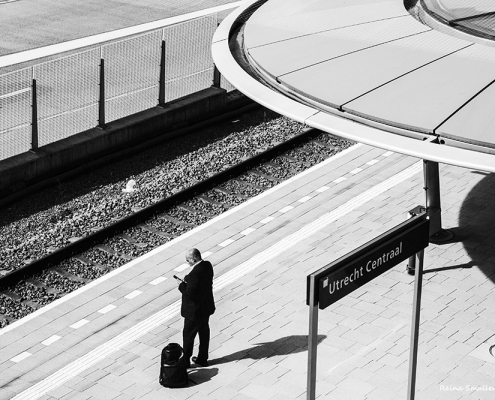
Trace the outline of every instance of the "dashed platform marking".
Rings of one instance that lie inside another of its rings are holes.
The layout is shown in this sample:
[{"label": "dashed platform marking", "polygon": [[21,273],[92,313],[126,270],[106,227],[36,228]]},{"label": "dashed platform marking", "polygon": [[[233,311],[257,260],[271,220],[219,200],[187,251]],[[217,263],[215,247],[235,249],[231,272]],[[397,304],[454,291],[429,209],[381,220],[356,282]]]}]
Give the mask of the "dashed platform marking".
[{"label": "dashed platform marking", "polygon": [[259,222],[263,224],[265,224],[272,221],[273,219],[274,221],[274,217],[268,216],[270,217],[267,217],[263,219],[260,221]]},{"label": "dashed platform marking", "polygon": [[99,310],[98,309],[98,313],[103,314],[105,314],[111,311],[117,307],[118,306],[112,305],[114,304],[110,304],[106,306]]},{"label": "dashed platform marking", "polygon": [[[320,187],[320,188],[316,190],[316,192],[321,193],[322,193],[327,190],[330,189],[330,188],[326,186],[324,186]],[[345,180],[345,178],[342,179]]]},{"label": "dashed platform marking", "polygon": [[174,270],[178,272],[181,272],[185,270],[190,267],[189,264],[185,263],[183,264],[182,264],[175,268]]},{"label": "dashed platform marking", "polygon": [[168,278],[161,276],[155,279],[148,283],[151,285],[157,285],[161,283],[166,280],[168,280],[166,279]]},{"label": "dashed platform marking", "polygon": [[[216,217],[170,241],[163,245],[158,247],[126,264],[112,271],[74,291],[50,303],[28,315],[16,321],[4,328],[0,329],[0,336],[5,334],[34,319],[50,310],[55,308],[71,299],[72,299],[100,284],[133,267],[139,263],[162,252],[166,249],[179,242],[185,240],[196,233],[223,219],[227,218],[238,211],[290,184],[339,159],[358,149],[364,145],[358,143],[328,158],[320,163],[277,185],[267,190],[239,205],[223,213]],[[204,258],[214,253],[212,252],[203,253]],[[323,191],[329,189],[325,187]]]},{"label": "dashed platform marking", "polygon": [[382,154],[383,157],[388,157],[392,155],[393,154],[395,153],[391,151],[388,151]]},{"label": "dashed platform marking", "polygon": [[85,319],[81,319],[81,320],[69,326],[71,327],[69,328],[78,329],[83,326],[90,322],[90,321]]},{"label": "dashed platform marking", "polygon": [[[98,311],[102,314],[106,313],[110,311],[117,306],[109,305]],[[168,278],[165,277],[159,277],[151,282],[152,285],[156,285],[162,282]],[[220,247],[224,247],[234,242],[235,241],[231,239],[229,239],[219,244]],[[180,272],[190,267],[187,263],[179,266],[175,270]],[[142,293],[138,291],[136,291],[125,297],[131,299]],[[281,213],[285,213],[293,209],[293,206],[287,206],[280,210]],[[254,228],[248,228],[241,233],[245,236],[255,230]],[[311,199],[313,196],[306,196],[299,200],[299,202],[305,202]],[[375,159],[370,161],[365,164],[374,165],[380,161]],[[316,191],[320,193],[329,189],[326,185]],[[344,177],[340,177],[333,182],[339,183],[347,179]],[[274,219],[274,217],[267,217],[261,223],[266,223]],[[363,170],[361,168],[357,168],[349,173],[353,174],[357,173]],[[204,258],[214,253],[214,252],[208,251],[202,254]],[[387,152],[382,155],[386,157],[394,153],[391,152]],[[320,163],[322,164],[326,162]],[[76,324],[73,326],[77,326]],[[359,145],[355,146],[358,147]]]},{"label": "dashed platform marking", "polygon": [[354,175],[362,171],[362,170],[361,168],[357,168],[355,169],[351,171],[350,170],[350,174]]},{"label": "dashed platform marking", "polygon": [[224,241],[219,244],[218,246],[223,247],[225,247],[235,242],[236,241],[232,239],[228,239]]},{"label": "dashed platform marking", "polygon": [[[214,280],[213,292],[217,292],[255,269],[259,266],[276,257],[327,226],[384,192],[416,174],[422,170],[422,162],[418,162],[383,182],[371,188],[288,236],[236,267]],[[179,314],[181,300],[177,300],[166,308],[118,335],[109,341],[91,351],[79,359],[62,368],[58,371],[14,397],[14,399],[37,399],[76,376],[145,334]],[[140,291],[133,291],[127,298],[134,293],[142,294]],[[72,326],[80,323],[87,320],[82,320]]]},{"label": "dashed platform marking", "polygon": [[132,292],[125,296],[125,298],[131,300],[129,299],[133,299],[141,294],[142,294],[142,292],[138,290],[136,290]]},{"label": "dashed platform marking", "polygon": [[11,359],[11,361],[17,363],[27,358],[32,355],[31,353],[27,352],[23,352],[16,356]]},{"label": "dashed platform marking", "polygon": [[245,236],[246,236],[255,231],[256,229],[251,227],[246,229],[241,232],[240,233]]},{"label": "dashed platform marking", "polygon": [[46,346],[48,346],[61,339],[61,336],[55,335],[54,335],[42,342],[41,343]]},{"label": "dashed platform marking", "polygon": [[303,203],[308,201],[313,198],[311,197],[313,196],[306,196],[302,197],[302,198],[298,200],[298,202]]}]

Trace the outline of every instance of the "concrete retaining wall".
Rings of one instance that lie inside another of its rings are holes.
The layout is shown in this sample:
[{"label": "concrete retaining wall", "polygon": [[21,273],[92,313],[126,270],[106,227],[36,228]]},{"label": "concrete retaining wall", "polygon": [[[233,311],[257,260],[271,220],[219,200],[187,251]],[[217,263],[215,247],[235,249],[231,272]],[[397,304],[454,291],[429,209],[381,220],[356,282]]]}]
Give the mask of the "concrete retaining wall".
[{"label": "concrete retaining wall", "polygon": [[163,107],[156,107],[110,123],[104,130],[95,128],[42,147],[35,153],[29,152],[0,161],[0,199],[4,204],[7,198],[24,191],[28,188],[45,186],[62,174],[67,175],[68,171],[82,170],[90,164],[94,165],[96,160],[103,161],[113,154],[125,152],[132,152],[134,147],[142,145],[151,140],[160,141],[177,135],[177,130],[219,115],[232,109],[249,103],[247,99],[242,97],[237,97],[237,101],[227,101],[227,92],[222,89],[212,87],[170,103]]}]

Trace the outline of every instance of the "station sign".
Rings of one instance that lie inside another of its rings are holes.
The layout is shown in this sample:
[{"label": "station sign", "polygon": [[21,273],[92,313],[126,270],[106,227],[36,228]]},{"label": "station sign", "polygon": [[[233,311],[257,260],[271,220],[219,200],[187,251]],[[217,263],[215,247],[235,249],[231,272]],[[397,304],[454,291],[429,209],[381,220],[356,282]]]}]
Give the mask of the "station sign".
[{"label": "station sign", "polygon": [[[375,278],[427,247],[429,243],[429,221],[426,217],[426,212],[413,217],[346,255],[315,272],[307,277],[308,288],[307,293],[307,304],[310,305],[310,296],[315,296],[315,301],[320,309],[324,309]],[[314,293],[310,293],[310,285],[311,279],[315,279],[314,288]]]}]

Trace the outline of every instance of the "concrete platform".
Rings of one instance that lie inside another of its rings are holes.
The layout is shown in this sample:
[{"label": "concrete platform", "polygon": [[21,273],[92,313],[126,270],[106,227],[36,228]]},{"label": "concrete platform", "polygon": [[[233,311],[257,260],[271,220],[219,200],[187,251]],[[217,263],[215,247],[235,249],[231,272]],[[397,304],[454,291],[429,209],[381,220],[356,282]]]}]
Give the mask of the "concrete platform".
[{"label": "concrete platform", "polygon": [[[0,399],[147,399],[304,399],[306,388],[308,309],[305,303],[307,275],[406,219],[408,210],[423,202],[422,160],[358,144],[306,172],[241,205],[6,328],[0,330]],[[490,346],[495,344],[495,322],[493,315],[495,270],[493,208],[495,188],[493,175],[451,166],[441,166],[443,225],[455,233],[457,240],[449,244],[431,245],[426,249],[416,399],[492,399],[495,388],[495,358],[490,355]],[[413,284],[414,278],[406,273],[404,262],[320,313],[319,330],[317,396],[323,399],[406,399]],[[188,272],[183,255],[189,247],[198,247],[215,268],[214,293],[218,309],[211,319],[212,330],[210,367],[190,369],[191,386],[181,389],[165,389],[158,384],[160,350],[169,342],[181,342],[182,319],[179,314],[180,294],[172,274],[183,275]]]}]

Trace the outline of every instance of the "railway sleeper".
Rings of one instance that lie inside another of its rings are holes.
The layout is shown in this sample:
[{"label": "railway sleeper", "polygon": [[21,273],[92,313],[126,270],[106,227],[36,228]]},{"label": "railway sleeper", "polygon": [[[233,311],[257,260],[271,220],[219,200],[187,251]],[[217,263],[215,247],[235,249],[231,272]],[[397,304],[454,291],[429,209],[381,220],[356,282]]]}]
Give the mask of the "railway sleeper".
[{"label": "railway sleeper", "polygon": [[[30,285],[39,290],[43,293],[44,297],[51,297],[54,299],[61,297],[65,293],[57,289],[48,286],[42,282],[33,277],[32,278],[28,278],[23,281],[28,285]],[[25,299],[21,302],[33,308],[38,309],[44,306],[45,304],[44,302],[40,301],[40,297],[36,297],[42,293],[36,293],[33,297],[30,292]]]},{"label": "railway sleeper", "polygon": [[249,196],[245,196],[238,193],[234,193],[226,189],[220,187],[216,187],[212,190],[214,190],[218,192],[236,197],[243,200],[249,199]]},{"label": "railway sleeper", "polygon": [[38,310],[44,306],[44,304],[37,303],[36,301],[32,300],[23,300],[21,303],[26,306],[30,307],[35,310]]},{"label": "railway sleeper", "polygon": [[186,211],[191,212],[191,213],[201,215],[210,218],[214,218],[216,215],[202,211],[190,206],[184,205],[180,205],[178,206]]},{"label": "railway sleeper", "polygon": [[81,254],[82,255],[78,255],[71,257],[81,262],[86,265],[94,267],[103,271],[107,271],[109,268],[100,264],[94,262],[89,259],[88,258]]},{"label": "railway sleeper", "polygon": [[309,141],[312,142],[324,148],[326,148],[332,150],[336,150],[338,149],[334,146],[328,143],[322,142],[324,141],[314,140]]},{"label": "railway sleeper", "polygon": [[263,186],[250,183],[251,182],[244,181],[241,179],[231,179],[234,181],[238,183],[247,187],[263,190],[266,190],[266,187],[263,187]]},{"label": "railway sleeper", "polygon": [[267,167],[272,167],[276,169],[282,169],[284,168],[280,165],[272,161],[268,161],[264,163],[261,165],[269,166]]},{"label": "railway sleeper", "polygon": [[282,155],[281,155],[272,160],[274,164],[275,164],[279,167],[284,168],[284,166],[279,164],[277,161],[278,160],[286,160],[294,164],[299,167],[306,167],[303,162],[292,156],[291,156],[284,154]]},{"label": "railway sleeper", "polygon": [[34,277],[32,277],[24,280],[26,283],[34,286],[37,288],[47,291],[47,293],[52,294],[57,294],[61,292],[48,286],[44,283]]},{"label": "railway sleeper", "polygon": [[0,314],[0,329],[5,327],[9,325],[13,322],[16,320],[6,315],[2,314]]},{"label": "railway sleeper", "polygon": [[281,158],[291,161],[291,162],[300,163],[300,161],[294,157],[284,154],[283,154],[279,156]]},{"label": "railway sleeper", "polygon": [[14,292],[8,289],[3,289],[5,290],[0,291],[0,295],[3,295],[9,298],[13,301],[16,302],[21,303],[23,299],[21,296]]},{"label": "railway sleeper", "polygon": [[196,196],[199,198],[214,205],[221,206],[225,209],[228,209],[233,207],[233,205],[229,203],[222,203],[214,200],[207,196],[202,194],[203,195]]},{"label": "railway sleeper", "polygon": [[158,218],[166,220],[180,226],[187,227],[196,227],[196,225],[188,222],[182,221],[173,217],[169,215],[165,213],[157,215]]},{"label": "railway sleeper", "polygon": [[81,282],[85,284],[91,282],[91,280],[89,279],[78,276],[67,271],[60,267],[50,267],[47,271],[52,271],[64,277],[73,281]]},{"label": "railway sleeper", "polygon": [[94,248],[95,248],[105,252],[111,255],[113,255],[130,261],[134,259],[135,258],[131,256],[121,252],[115,250],[108,246],[102,244],[94,246]]},{"label": "railway sleeper", "polygon": [[144,230],[152,233],[158,236],[168,239],[173,239],[177,236],[170,233],[161,231],[157,229],[152,226],[145,224],[139,224],[138,227]]},{"label": "railway sleeper", "polygon": [[282,182],[282,180],[264,173],[263,172],[255,171],[251,171],[251,173],[258,175],[265,178],[278,184],[278,183]]},{"label": "railway sleeper", "polygon": [[120,237],[125,240],[129,243],[139,248],[146,248],[148,245],[145,243],[140,242],[135,239],[131,236],[126,234],[118,234],[115,236]]}]

